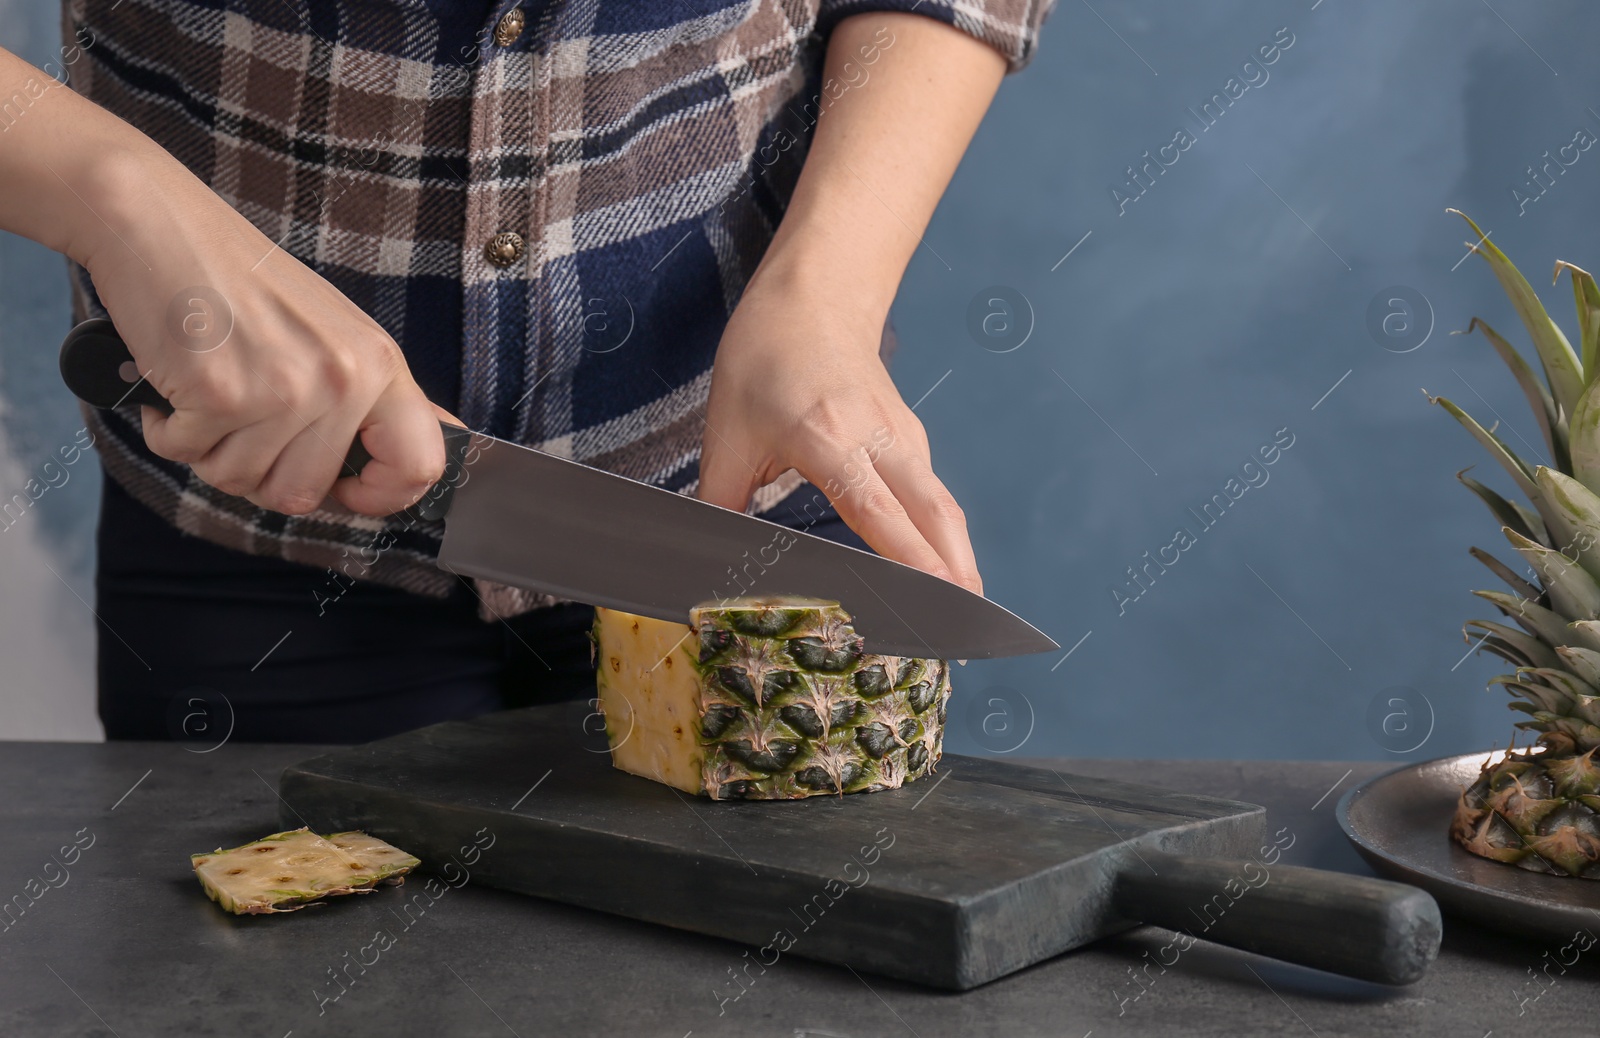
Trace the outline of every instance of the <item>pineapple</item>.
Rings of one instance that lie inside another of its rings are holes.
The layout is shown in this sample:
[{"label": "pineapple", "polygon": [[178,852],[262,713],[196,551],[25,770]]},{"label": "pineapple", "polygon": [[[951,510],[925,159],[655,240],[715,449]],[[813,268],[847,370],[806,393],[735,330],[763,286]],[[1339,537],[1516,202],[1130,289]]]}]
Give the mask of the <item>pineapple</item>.
[{"label": "pineapple", "polygon": [[894,788],[933,771],[940,757],[950,684],[945,661],[867,654],[846,613],[836,602],[792,597],[731,598],[695,608],[687,625],[597,608],[593,633],[597,662],[598,705],[604,713],[614,767],[713,799],[786,799]]},{"label": "pineapple", "polygon": [[351,893],[369,893],[379,884],[400,885],[405,875],[420,864],[420,860],[382,841],[360,832],[342,832],[323,837],[305,828],[274,834],[236,848],[191,856],[192,865],[207,895],[227,911],[238,915],[294,911],[322,898]]},{"label": "pineapple", "polygon": [[1511,546],[1531,567],[1524,576],[1480,548],[1471,552],[1512,590],[1475,592],[1518,625],[1476,620],[1465,625],[1464,636],[1510,662],[1517,671],[1491,679],[1515,697],[1509,706],[1529,716],[1516,727],[1537,733],[1536,746],[1489,759],[1476,780],[1461,793],[1450,835],[1473,854],[1551,875],[1600,878],[1600,769],[1594,758],[1600,743],[1600,446],[1600,294],[1592,275],[1564,261],[1556,264],[1555,277],[1568,272],[1576,299],[1580,341],[1576,353],[1510,260],[1467,219],[1478,239],[1472,250],[1486,258],[1531,336],[1544,374],[1542,382],[1515,348],[1487,324],[1475,318],[1466,331],[1481,330],[1515,375],[1536,416],[1552,465],[1530,464],[1447,399],[1429,398],[1450,412],[1504,466],[1532,507],[1514,503],[1461,472],[1457,477],[1490,508]]}]

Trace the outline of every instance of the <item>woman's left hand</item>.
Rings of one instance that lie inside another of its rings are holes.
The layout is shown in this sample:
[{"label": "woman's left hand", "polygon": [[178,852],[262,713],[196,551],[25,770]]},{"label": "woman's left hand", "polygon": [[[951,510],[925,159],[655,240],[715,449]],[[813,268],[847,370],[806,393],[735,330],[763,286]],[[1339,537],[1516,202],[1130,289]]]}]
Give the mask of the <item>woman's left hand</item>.
[{"label": "woman's left hand", "polygon": [[792,468],[822,489],[847,524],[881,554],[982,592],[963,512],[931,468],[928,437],[892,382],[878,354],[888,310],[913,250],[1005,70],[1001,53],[967,33],[916,13],[873,11],[842,19],[829,37],[816,123],[804,167],[781,224],[726,327],[714,364],[703,444],[699,493],[704,500],[738,510],[747,508],[753,491]]},{"label": "woman's left hand", "polygon": [[886,314],[817,297],[800,287],[758,274],[743,296],[726,329],[715,360],[704,436],[699,491],[701,499],[740,511],[748,507],[753,492],[792,468],[821,489],[848,525],[881,554],[983,593],[962,509],[932,470],[929,443],[922,425],[902,399],[878,354]]}]

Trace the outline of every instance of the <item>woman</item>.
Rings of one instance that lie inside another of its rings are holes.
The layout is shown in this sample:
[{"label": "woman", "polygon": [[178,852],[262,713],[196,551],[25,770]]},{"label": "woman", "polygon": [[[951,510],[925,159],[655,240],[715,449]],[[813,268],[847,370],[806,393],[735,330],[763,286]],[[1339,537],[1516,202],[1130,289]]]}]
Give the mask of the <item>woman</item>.
[{"label": "woman", "polygon": [[[174,413],[127,407],[88,416],[107,474],[98,542],[99,703],[108,738],[166,738],[195,701],[226,704],[236,739],[354,741],[509,705],[589,694],[586,608],[435,569],[440,527],[399,516],[444,470],[438,416],[576,460],[873,549],[981,591],[962,512],[931,470],[927,437],[886,374],[888,308],[923,228],[1005,71],[1028,60],[1049,0],[989,0],[980,16],[953,0],[679,0],[675,3],[445,0],[68,0],[61,68],[72,89],[1,51],[0,224],[70,258],[77,317],[109,315]],[[340,476],[343,447],[359,436],[373,459],[357,477]]]}]

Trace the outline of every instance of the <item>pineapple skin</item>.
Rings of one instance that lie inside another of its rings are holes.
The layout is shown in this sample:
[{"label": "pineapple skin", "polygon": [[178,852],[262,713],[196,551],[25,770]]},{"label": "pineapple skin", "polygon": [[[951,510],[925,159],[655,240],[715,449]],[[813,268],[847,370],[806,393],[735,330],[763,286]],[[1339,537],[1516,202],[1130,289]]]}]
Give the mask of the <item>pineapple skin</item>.
[{"label": "pineapple skin", "polygon": [[1452,838],[1474,854],[1544,874],[1600,879],[1600,768],[1594,764],[1594,748],[1581,755],[1565,754],[1546,749],[1540,752],[1507,755],[1502,761],[1485,766],[1477,780],[1461,795],[1451,829]]},{"label": "pineapple skin", "polygon": [[228,912],[239,915],[295,911],[323,898],[354,893],[369,893],[379,885],[403,884],[404,876],[420,864],[420,860],[370,835],[353,831],[320,836],[303,828],[274,834],[235,848],[191,855],[191,864],[207,895]]},{"label": "pineapple skin", "polygon": [[714,799],[789,799],[895,788],[934,771],[940,758],[951,681],[946,661],[867,654],[846,613],[836,602],[788,597],[733,598],[695,608],[689,626],[597,608],[593,634],[596,650],[598,700],[616,768]]}]

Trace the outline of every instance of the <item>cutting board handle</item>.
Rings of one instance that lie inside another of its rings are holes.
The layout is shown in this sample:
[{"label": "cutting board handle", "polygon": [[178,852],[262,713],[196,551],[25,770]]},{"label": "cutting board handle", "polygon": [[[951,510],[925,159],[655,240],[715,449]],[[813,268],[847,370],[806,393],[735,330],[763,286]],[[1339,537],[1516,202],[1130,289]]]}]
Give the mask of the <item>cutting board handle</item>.
[{"label": "cutting board handle", "polygon": [[[82,322],[69,331],[61,347],[59,362],[64,383],[81,400],[97,408],[112,409],[126,403],[150,406],[171,415],[173,407],[137,368],[134,358],[111,320],[96,317]],[[440,421],[449,459],[444,475],[411,509],[420,520],[442,519],[447,512],[454,488],[462,481],[462,469],[473,435],[466,429]],[[359,475],[371,457],[358,435],[351,443],[344,461],[344,476]]]},{"label": "cutting board handle", "polygon": [[1385,880],[1275,863],[1227,860],[1148,853],[1132,858],[1117,878],[1112,904],[1122,916],[1293,963],[1383,984],[1402,985],[1418,981],[1438,954],[1443,931],[1438,906],[1431,896],[1418,888]]}]

